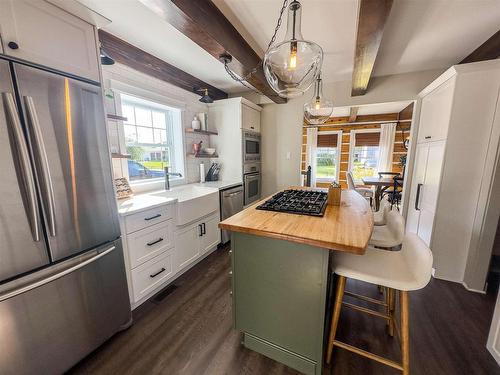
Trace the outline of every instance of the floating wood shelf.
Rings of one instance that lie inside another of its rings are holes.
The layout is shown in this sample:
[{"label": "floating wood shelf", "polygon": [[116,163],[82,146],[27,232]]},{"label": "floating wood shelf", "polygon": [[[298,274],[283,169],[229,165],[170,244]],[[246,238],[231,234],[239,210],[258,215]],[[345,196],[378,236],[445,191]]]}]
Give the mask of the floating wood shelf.
[{"label": "floating wood shelf", "polygon": [[217,158],[219,157],[218,154],[209,154],[202,153],[198,154],[187,154],[188,157],[197,158]]},{"label": "floating wood shelf", "polygon": [[128,120],[127,117],[125,117],[113,114],[107,114],[107,118],[109,119],[121,121],[126,121]]},{"label": "floating wood shelf", "polygon": [[204,130],[199,130],[190,128],[186,128],[185,131],[188,133],[195,133],[207,135],[218,135],[218,132],[214,131]]},{"label": "floating wood shelf", "polygon": [[132,155],[126,154],[113,153],[111,154],[112,158],[117,159],[130,159]]}]

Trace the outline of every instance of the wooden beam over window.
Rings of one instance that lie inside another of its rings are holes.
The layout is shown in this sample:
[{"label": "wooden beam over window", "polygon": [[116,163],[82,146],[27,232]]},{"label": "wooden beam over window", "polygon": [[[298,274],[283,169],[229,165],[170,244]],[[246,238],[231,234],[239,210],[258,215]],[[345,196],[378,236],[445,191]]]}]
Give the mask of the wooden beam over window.
[{"label": "wooden beam over window", "polygon": [[360,6],[358,16],[358,20],[356,44],[354,60],[354,68],[352,78],[352,87],[351,96],[360,96],[366,93],[381,42],[385,25],[389,15],[394,0],[360,0]]},{"label": "wooden beam over window", "polygon": [[214,100],[219,99],[224,99],[228,97],[227,93],[193,76],[170,64],[130,44],[119,38],[100,29],[98,32],[100,42],[102,47],[107,54],[117,62],[143,73],[161,80],[188,91],[194,92],[198,89],[203,89],[207,88],[209,94]]},{"label": "wooden beam over window", "polygon": [[462,64],[480,61],[495,59],[500,57],[500,30],[499,30],[469,55],[459,63]]},{"label": "wooden beam over window", "polygon": [[269,85],[265,77],[260,63],[261,59],[236,29],[211,0],[139,0],[155,13],[197,44],[218,60],[222,53],[229,53],[232,57],[232,62],[228,65],[240,77],[245,76],[253,69],[258,66],[257,71],[249,78],[248,82],[270,99],[277,103],[286,103],[286,99],[280,97]]},{"label": "wooden beam over window", "polygon": [[350,109],[349,122],[353,123],[354,122],[356,121],[357,115],[359,108],[360,107],[351,107]]}]

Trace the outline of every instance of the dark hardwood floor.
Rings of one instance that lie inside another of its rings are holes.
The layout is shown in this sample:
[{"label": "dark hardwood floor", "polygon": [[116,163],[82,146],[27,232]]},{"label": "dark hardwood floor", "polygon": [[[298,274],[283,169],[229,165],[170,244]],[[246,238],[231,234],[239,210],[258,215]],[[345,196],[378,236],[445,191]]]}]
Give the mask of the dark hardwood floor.
[{"label": "dark hardwood floor", "polygon": [[[261,355],[246,349],[240,345],[240,334],[232,328],[232,319],[229,272],[230,262],[228,248],[220,248],[176,281],[176,288],[163,298],[153,298],[134,311],[134,325],[111,339],[73,368],[70,374],[184,374],[188,375],[213,374],[291,375],[297,372]],[[411,364],[412,375],[447,375],[500,374],[500,369],[485,347],[496,297],[468,292],[460,285],[434,279],[425,289],[410,294],[411,308],[410,312]],[[385,321],[343,308],[339,325],[339,339],[383,355],[399,358],[398,341],[385,335]],[[346,375],[351,374],[401,374],[398,371],[340,349],[334,349],[332,368],[324,368],[324,374]],[[347,290],[377,296],[376,287],[356,282],[348,282]]]}]

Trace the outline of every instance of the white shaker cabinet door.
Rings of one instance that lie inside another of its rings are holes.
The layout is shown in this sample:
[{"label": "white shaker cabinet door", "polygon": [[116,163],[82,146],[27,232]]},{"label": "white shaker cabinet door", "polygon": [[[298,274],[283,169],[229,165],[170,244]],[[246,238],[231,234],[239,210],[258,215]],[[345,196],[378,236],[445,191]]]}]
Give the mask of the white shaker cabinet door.
[{"label": "white shaker cabinet door", "polygon": [[174,236],[175,240],[175,264],[176,272],[186,267],[192,262],[200,256],[200,239],[202,231],[201,225],[197,224],[198,225],[192,225],[187,228],[177,231]]},{"label": "white shaker cabinet door", "polygon": [[221,233],[218,227],[220,220],[219,215],[219,212],[201,221],[204,226],[204,234],[201,238],[202,243],[202,247],[201,252],[205,253],[212,248],[220,243],[220,237]]},{"label": "white shaker cabinet door", "polygon": [[434,219],[438,199],[442,168],[444,158],[445,146],[445,141],[433,142],[429,144],[426,169],[425,170],[425,175],[424,184],[420,194],[421,194],[419,205],[420,215],[418,233],[419,237],[429,246],[431,241]]},{"label": "white shaker cabinet door", "polygon": [[98,59],[94,27],[86,22],[43,0],[2,0],[0,14],[0,30],[4,53],[8,55],[69,73],[99,82],[99,72]]},{"label": "white shaker cabinet door", "polygon": [[261,121],[260,116],[260,112],[252,108],[247,106],[244,104],[242,104],[242,127],[243,129],[252,131],[256,132],[260,132]]},{"label": "white shaker cabinet door", "polygon": [[452,78],[447,81],[423,98],[420,117],[418,133],[418,143],[445,140],[447,136],[453,102],[455,79]]},{"label": "white shaker cabinet door", "polygon": [[427,143],[417,145],[415,157],[415,163],[414,172],[411,184],[409,204],[407,219],[406,230],[411,233],[418,233],[418,229],[420,214],[420,210],[419,206],[421,198],[421,191],[424,183],[426,170],[428,153],[429,147]]}]

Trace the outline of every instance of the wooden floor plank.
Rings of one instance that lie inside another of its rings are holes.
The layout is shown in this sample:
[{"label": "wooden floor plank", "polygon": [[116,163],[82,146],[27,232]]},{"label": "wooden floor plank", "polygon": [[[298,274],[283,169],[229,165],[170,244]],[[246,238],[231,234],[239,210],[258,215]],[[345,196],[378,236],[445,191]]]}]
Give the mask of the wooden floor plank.
[{"label": "wooden floor plank", "polygon": [[[73,368],[69,374],[146,374],[221,375],[297,375],[297,372],[240,345],[241,335],[232,328],[232,319],[229,272],[230,261],[227,247],[218,250],[174,282],[179,287],[161,301],[150,300],[134,311],[134,325],[111,339]],[[410,323],[411,375],[441,374],[460,375],[500,374],[500,369],[485,347],[495,301],[495,297],[468,292],[460,285],[434,279],[425,290],[410,293]],[[385,321],[348,309],[342,309],[338,331],[338,339],[399,361],[400,353],[397,339],[387,336]],[[324,374],[343,375],[356,374],[397,375],[399,371],[335,347],[331,367],[324,369]],[[346,290],[380,299],[377,288],[363,283],[348,281]],[[356,301],[361,305],[365,302]]]}]

